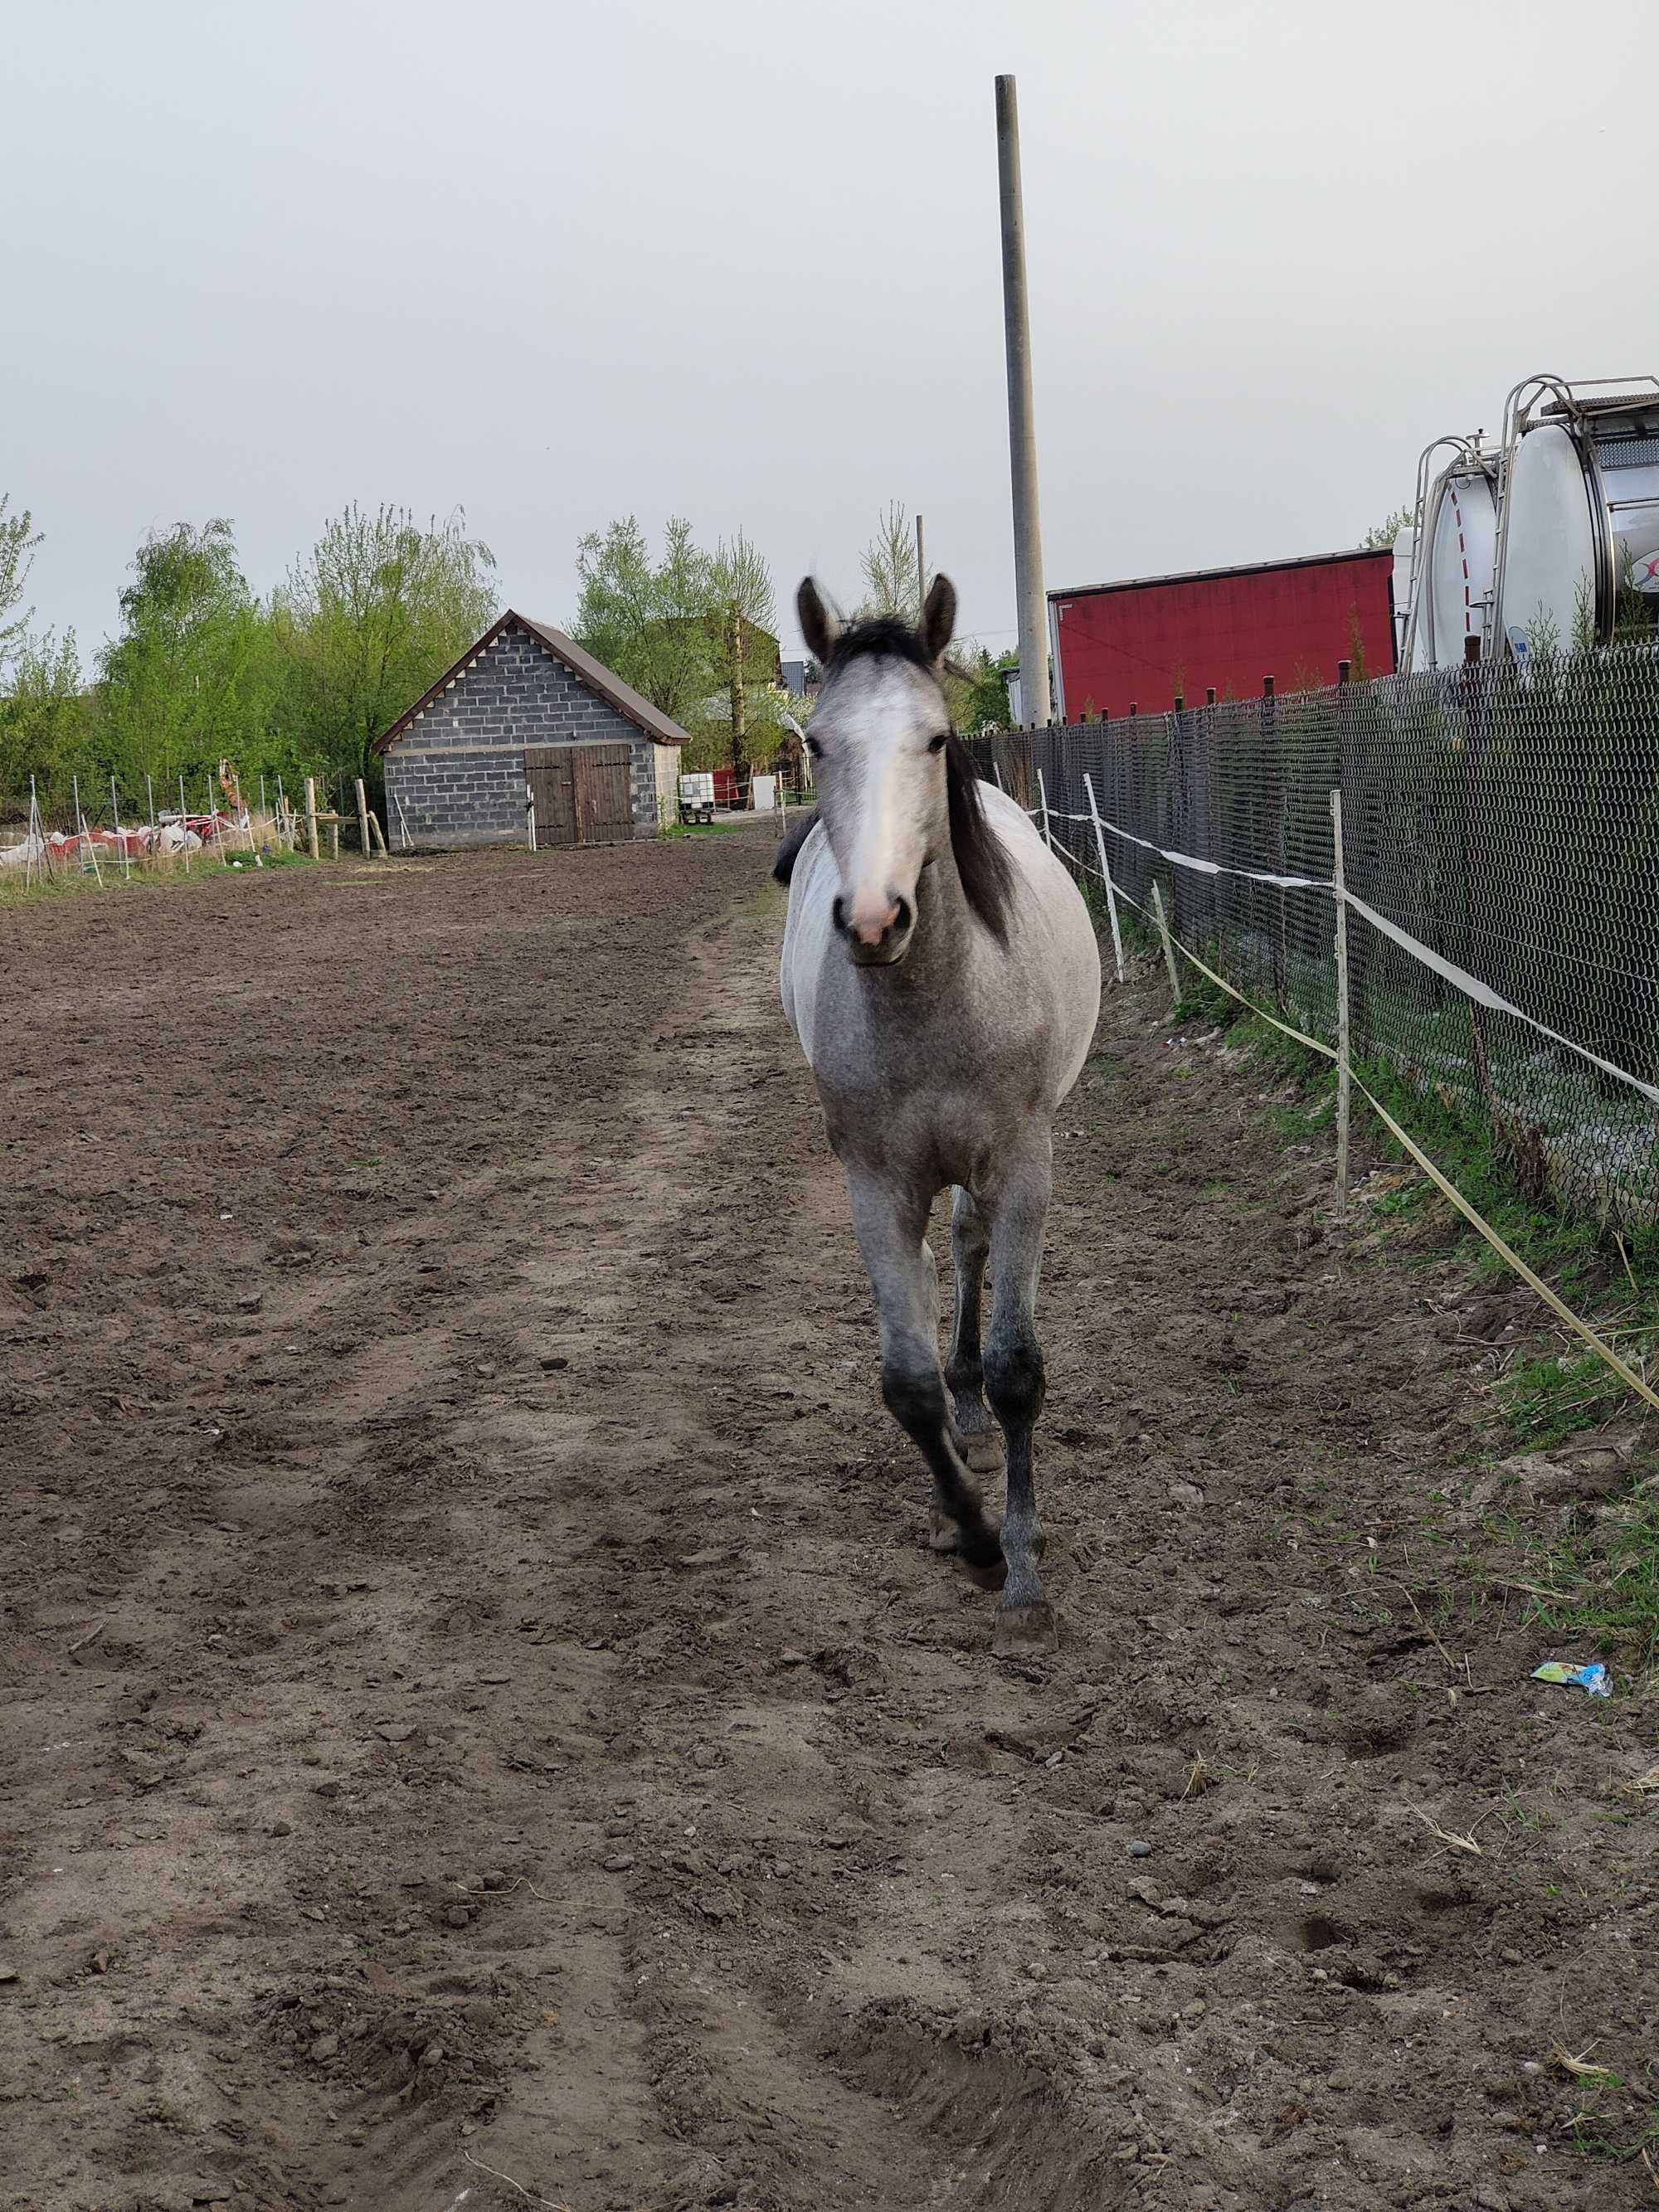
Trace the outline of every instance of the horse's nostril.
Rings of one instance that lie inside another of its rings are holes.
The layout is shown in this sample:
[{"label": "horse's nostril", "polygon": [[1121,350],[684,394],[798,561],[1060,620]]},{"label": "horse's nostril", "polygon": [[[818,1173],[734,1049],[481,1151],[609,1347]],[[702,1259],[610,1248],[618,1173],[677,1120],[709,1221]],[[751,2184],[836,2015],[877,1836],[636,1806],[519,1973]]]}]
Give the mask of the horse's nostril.
[{"label": "horse's nostril", "polygon": [[912,909],[908,902],[901,896],[896,901],[896,916],[890,928],[896,933],[902,934],[909,929],[912,921]]},{"label": "horse's nostril", "polygon": [[837,934],[846,935],[847,927],[843,899],[838,895],[832,902],[832,922]]}]

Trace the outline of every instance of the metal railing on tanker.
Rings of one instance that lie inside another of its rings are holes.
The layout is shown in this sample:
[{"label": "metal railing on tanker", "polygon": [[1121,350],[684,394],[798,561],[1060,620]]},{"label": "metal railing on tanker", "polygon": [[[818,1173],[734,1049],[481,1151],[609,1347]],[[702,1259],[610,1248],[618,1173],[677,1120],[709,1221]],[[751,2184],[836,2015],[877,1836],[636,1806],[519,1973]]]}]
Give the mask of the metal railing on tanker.
[{"label": "metal railing on tanker", "polygon": [[1081,875],[1098,877],[1097,851],[1120,891],[1144,909],[1161,901],[1172,935],[1251,999],[1334,1048],[1338,1026],[1333,792],[1340,792],[1352,1054],[1452,1112],[1486,1119],[1532,1198],[1620,1225],[1659,1222],[1659,653],[1645,641],[1359,682],[1143,714],[972,739],[981,768],[1037,816],[1045,799],[1054,842]]}]

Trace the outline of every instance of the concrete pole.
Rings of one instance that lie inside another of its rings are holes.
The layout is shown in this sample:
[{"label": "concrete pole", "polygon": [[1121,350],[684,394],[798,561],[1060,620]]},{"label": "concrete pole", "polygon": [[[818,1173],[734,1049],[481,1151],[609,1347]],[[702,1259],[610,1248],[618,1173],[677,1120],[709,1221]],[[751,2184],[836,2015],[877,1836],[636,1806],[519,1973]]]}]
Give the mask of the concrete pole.
[{"label": "concrete pole", "polygon": [[1042,557],[1016,89],[1012,76],[998,76],[995,87],[1016,585],[1023,722],[1029,726],[1042,726],[1051,719],[1047,625]]}]

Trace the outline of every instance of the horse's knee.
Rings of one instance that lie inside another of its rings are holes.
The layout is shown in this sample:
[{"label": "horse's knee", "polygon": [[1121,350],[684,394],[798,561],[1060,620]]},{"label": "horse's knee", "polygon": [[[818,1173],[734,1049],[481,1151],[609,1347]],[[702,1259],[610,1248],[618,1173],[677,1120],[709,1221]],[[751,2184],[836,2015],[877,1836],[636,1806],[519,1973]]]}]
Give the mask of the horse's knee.
[{"label": "horse's knee", "polygon": [[883,1361],[882,1390],[884,1405],[901,1426],[915,1438],[939,1433],[945,1423],[945,1389],[936,1361],[931,1365],[891,1358]]},{"label": "horse's knee", "polygon": [[945,1364],[945,1381],[953,1395],[959,1397],[966,1393],[977,1396],[983,1384],[983,1366],[979,1345],[963,1343],[953,1346]]},{"label": "horse's knee", "polygon": [[993,1408],[1005,1427],[1034,1423],[1040,1413],[1045,1393],[1045,1368],[1041,1347],[1034,1339],[1001,1344],[992,1342],[984,1354],[985,1388]]}]

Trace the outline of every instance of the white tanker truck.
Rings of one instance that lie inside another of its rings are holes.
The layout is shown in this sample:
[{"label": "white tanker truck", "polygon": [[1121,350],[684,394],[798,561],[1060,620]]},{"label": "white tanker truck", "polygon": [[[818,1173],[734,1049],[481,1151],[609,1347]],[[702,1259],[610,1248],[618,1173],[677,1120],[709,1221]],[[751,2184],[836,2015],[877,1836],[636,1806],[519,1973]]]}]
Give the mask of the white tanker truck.
[{"label": "white tanker truck", "polygon": [[1477,434],[1437,438],[1420,457],[1413,520],[1395,542],[1395,577],[1407,579],[1399,665],[1408,671],[1608,642],[1634,606],[1659,623],[1659,380],[1650,376],[1578,381],[1539,374],[1516,386],[1505,402],[1501,434],[1495,447]]}]

